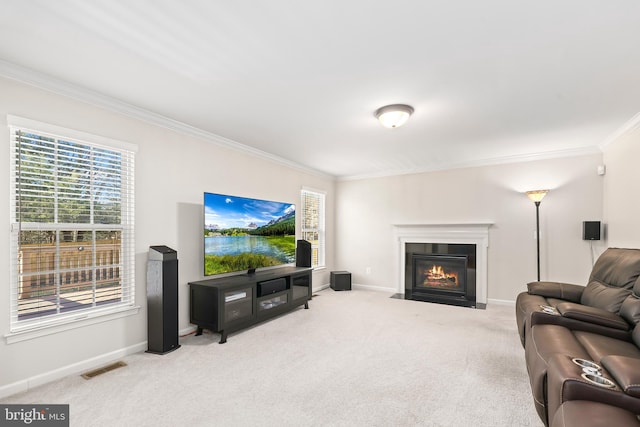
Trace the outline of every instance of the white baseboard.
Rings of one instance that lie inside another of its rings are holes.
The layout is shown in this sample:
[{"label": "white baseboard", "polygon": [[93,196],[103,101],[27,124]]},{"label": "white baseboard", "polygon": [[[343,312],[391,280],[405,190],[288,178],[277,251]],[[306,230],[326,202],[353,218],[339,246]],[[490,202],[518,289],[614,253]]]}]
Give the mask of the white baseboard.
[{"label": "white baseboard", "polygon": [[492,299],[488,299],[488,304],[504,305],[511,306],[515,307],[515,301],[509,300]]},{"label": "white baseboard", "polygon": [[48,372],[41,374],[10,384],[0,387],[0,399],[15,394],[27,391],[38,386],[72,375],[79,374],[83,372],[103,366],[128,355],[141,352],[147,350],[147,342],[145,341],[140,343],[89,359],[82,361]]},{"label": "white baseboard", "polygon": [[[352,289],[358,289],[376,291],[384,292],[395,293],[395,290],[390,288],[375,286],[358,284],[352,283]],[[327,283],[317,288],[314,288],[314,292],[317,292],[325,289],[330,288],[330,284]]]},{"label": "white baseboard", "polygon": [[[396,293],[395,289],[384,287],[359,284],[352,284],[352,289],[358,289],[376,291],[383,292]],[[513,300],[492,299],[488,299],[487,304],[503,305],[515,307],[515,301]],[[324,289],[329,288],[329,284],[326,284],[313,291],[319,291]]]},{"label": "white baseboard", "polygon": [[352,289],[359,289],[375,291],[382,292],[392,293],[396,293],[395,289],[391,288],[376,286],[357,284],[353,283],[355,284],[352,284]]}]

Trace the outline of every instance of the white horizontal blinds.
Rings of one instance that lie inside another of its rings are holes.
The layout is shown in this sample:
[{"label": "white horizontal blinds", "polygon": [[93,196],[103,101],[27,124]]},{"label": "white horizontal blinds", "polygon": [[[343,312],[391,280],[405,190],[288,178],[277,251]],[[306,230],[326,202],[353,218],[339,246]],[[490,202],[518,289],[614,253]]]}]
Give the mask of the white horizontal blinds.
[{"label": "white horizontal blinds", "polygon": [[312,246],[312,267],[319,267],[325,265],[324,246],[325,239],[324,220],[324,206],[325,194],[307,190],[302,190],[302,227],[301,238],[310,242]]},{"label": "white horizontal blinds", "polygon": [[13,331],[24,326],[59,320],[70,315],[76,316],[79,310],[94,310],[115,305],[129,305],[133,303],[133,191],[134,153],[123,148],[111,148],[85,141],[73,140],[42,131],[11,126],[12,163],[11,168],[12,262],[11,318]]}]

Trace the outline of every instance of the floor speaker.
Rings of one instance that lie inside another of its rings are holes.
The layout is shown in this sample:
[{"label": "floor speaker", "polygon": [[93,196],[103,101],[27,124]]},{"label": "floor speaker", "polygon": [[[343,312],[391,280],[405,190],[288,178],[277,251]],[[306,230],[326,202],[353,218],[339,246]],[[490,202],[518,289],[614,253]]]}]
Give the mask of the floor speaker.
[{"label": "floor speaker", "polygon": [[298,240],[296,248],[296,267],[311,267],[312,265],[311,261],[312,255],[311,243],[305,240]]},{"label": "floor speaker", "polygon": [[178,265],[177,252],[166,246],[150,246],[147,268],[147,303],[148,325],[148,353],[164,354],[181,347],[178,343],[179,336],[178,331]]},{"label": "floor speaker", "polygon": [[601,225],[600,221],[583,221],[583,240],[600,240]]}]

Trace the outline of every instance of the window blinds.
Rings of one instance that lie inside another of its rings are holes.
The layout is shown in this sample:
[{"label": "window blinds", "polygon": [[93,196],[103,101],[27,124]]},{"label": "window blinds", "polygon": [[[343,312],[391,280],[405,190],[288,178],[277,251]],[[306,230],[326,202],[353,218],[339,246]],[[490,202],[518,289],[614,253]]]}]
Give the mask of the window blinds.
[{"label": "window blinds", "polygon": [[325,231],[324,208],[325,194],[307,190],[302,190],[302,226],[301,235],[302,239],[309,241],[312,246],[312,267],[321,267],[325,265]]},{"label": "window blinds", "polygon": [[[132,305],[134,301],[134,151],[119,147],[112,147],[91,141],[65,137],[39,128],[37,124],[29,128],[11,124],[11,137],[11,326],[13,332],[76,317],[88,310],[108,310],[115,306]],[[52,128],[49,124],[41,128]]]}]

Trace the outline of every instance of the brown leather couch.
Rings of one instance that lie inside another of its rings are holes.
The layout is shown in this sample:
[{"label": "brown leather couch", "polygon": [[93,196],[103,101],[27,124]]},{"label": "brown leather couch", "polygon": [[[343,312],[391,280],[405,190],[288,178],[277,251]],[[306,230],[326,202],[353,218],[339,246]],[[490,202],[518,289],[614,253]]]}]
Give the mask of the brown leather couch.
[{"label": "brown leather couch", "polygon": [[[546,426],[597,426],[604,415],[586,417],[588,413],[606,414],[616,421],[607,425],[640,425],[636,416],[640,411],[640,292],[640,250],[609,248],[598,260],[594,266],[586,287],[564,283],[546,282],[533,282],[528,285],[528,292],[519,295],[516,302],[516,313],[518,330],[525,349],[525,358],[536,410]],[[586,364],[586,368],[577,363]]]},{"label": "brown leather couch", "polygon": [[[620,314],[624,302],[630,294],[640,275],[640,249],[608,248],[598,259],[594,265],[586,286],[556,282],[532,282],[527,285],[528,291],[518,295],[516,301],[516,319],[521,341],[524,347],[533,317],[545,317],[549,314],[556,315],[552,321],[547,318],[546,322],[554,322],[578,330],[583,330],[606,334],[628,340],[632,328],[639,319],[623,319]],[[630,307],[624,306],[625,312]]]}]

